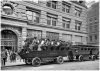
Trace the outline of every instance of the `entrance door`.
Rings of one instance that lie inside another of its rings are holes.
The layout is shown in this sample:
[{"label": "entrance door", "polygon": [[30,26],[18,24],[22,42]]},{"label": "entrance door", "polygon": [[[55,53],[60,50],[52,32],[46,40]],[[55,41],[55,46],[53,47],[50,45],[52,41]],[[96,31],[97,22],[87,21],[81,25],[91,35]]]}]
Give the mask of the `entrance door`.
[{"label": "entrance door", "polygon": [[1,46],[6,48],[8,50],[17,51],[17,36],[13,31],[9,30],[3,30],[1,33]]}]

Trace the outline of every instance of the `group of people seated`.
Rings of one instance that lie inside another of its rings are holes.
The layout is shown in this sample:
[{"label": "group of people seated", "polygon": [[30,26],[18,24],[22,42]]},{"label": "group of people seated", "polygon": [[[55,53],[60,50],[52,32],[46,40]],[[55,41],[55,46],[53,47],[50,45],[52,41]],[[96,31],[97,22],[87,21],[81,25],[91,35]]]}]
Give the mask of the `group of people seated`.
[{"label": "group of people seated", "polygon": [[25,40],[25,44],[24,48],[27,49],[27,48],[31,50],[31,51],[34,50],[40,51],[45,50],[46,50],[50,47],[57,47],[62,45],[65,46],[70,46],[71,44],[71,43],[59,40],[55,40],[43,39],[38,40],[35,36],[34,38],[29,38]]}]

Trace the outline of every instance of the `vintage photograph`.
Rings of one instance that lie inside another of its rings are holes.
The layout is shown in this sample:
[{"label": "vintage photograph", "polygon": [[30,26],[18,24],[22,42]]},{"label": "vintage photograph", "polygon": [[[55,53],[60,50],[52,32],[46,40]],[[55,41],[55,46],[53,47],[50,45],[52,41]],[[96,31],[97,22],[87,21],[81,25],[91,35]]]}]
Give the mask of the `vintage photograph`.
[{"label": "vintage photograph", "polygon": [[1,49],[0,53],[1,55],[0,60],[1,58],[1,70],[99,70],[99,0],[2,0],[1,3],[1,25],[0,31],[1,35],[0,39],[1,43]]}]

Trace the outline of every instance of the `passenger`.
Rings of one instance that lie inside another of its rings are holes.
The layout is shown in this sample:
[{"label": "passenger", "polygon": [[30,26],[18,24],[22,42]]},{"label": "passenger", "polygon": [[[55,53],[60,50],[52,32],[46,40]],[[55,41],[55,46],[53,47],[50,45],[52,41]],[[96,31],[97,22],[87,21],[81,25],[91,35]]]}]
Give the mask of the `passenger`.
[{"label": "passenger", "polygon": [[29,46],[30,49],[33,50],[33,47],[35,48],[34,49],[38,48],[36,47],[33,46],[37,46],[36,45],[37,43],[37,39],[38,38],[34,37],[31,44]]},{"label": "passenger", "polygon": [[60,44],[60,41],[57,41],[56,47],[57,46],[61,45]]},{"label": "passenger", "polygon": [[46,46],[50,46],[50,40],[48,38],[45,43]]},{"label": "passenger", "polygon": [[54,45],[54,41],[52,39],[51,44],[52,47]]},{"label": "passenger", "polygon": [[41,47],[45,45],[44,42],[45,44],[45,40],[43,38],[40,42],[39,46],[38,44],[38,49],[36,50],[41,51],[42,51],[42,48]]}]

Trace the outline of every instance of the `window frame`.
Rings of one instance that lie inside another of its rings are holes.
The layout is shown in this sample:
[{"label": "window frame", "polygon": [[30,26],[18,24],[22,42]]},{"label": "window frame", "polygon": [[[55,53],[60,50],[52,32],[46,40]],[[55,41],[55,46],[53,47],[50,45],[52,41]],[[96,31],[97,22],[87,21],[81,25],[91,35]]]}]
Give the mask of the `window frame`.
[{"label": "window frame", "polygon": [[77,20],[75,20],[75,30],[81,31],[79,30],[81,30],[82,22]]},{"label": "window frame", "polygon": [[[53,26],[57,26],[58,19],[57,16],[55,16],[47,14],[47,25]],[[50,18],[50,24],[48,24],[48,18]],[[54,24],[54,22],[55,22],[55,23]]]},{"label": "window frame", "polygon": [[[54,9],[57,9],[57,1],[47,1],[46,6]],[[49,4],[51,5],[48,5]]]},{"label": "window frame", "polygon": [[[29,9],[27,9],[26,12],[27,19],[30,21],[32,21],[36,23],[39,23],[40,21],[40,13],[37,12]],[[27,14],[28,11],[32,12],[32,15]],[[30,15],[31,19],[29,19],[29,17]],[[38,19],[37,20],[37,18],[38,18]]]},{"label": "window frame", "polygon": [[[69,18],[63,18],[62,21],[62,27],[68,29],[70,28],[71,19]],[[65,27],[64,25],[65,23]]]},{"label": "window frame", "polygon": [[75,7],[75,16],[76,16],[80,17],[82,12],[82,8],[80,8],[76,6]]},{"label": "window frame", "polygon": [[62,12],[70,13],[71,4],[68,3],[64,1],[62,1]]}]

